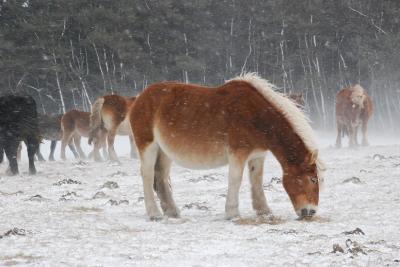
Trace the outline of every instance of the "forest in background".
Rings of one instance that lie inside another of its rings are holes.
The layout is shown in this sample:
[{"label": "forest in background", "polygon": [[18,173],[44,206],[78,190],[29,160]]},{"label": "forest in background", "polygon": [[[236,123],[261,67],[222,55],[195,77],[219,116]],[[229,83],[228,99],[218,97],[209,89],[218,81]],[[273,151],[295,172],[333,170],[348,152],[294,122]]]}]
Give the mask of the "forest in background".
[{"label": "forest in background", "polygon": [[335,125],[334,116],[335,95],[342,88],[359,82],[373,98],[376,111],[372,120],[372,128],[400,133],[400,0],[309,0],[300,1],[286,0],[245,1],[231,0],[122,0],[118,1],[108,0],[0,0],[0,93],[28,93],[37,100],[39,112],[58,113],[74,108],[88,110],[96,98],[105,94],[113,93],[132,96],[139,93],[149,84],[165,80],[175,80],[212,86],[218,85],[242,72],[256,72],[273,83],[284,92],[304,92],[307,104],[306,108],[316,128],[329,129]]}]

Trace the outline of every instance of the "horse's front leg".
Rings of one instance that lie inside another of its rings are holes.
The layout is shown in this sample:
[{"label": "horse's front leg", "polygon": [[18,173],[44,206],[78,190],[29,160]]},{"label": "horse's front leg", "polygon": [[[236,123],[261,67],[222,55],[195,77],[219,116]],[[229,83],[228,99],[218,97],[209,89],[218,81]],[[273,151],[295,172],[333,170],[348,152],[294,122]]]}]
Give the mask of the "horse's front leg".
[{"label": "horse's front leg", "polygon": [[349,132],[349,147],[355,147],[356,145],[356,136],[355,138],[356,131],[356,127],[355,127],[352,125],[351,124],[348,128]]},{"label": "horse's front leg", "polygon": [[4,148],[5,153],[9,162],[9,170],[6,172],[8,172],[12,175],[18,174],[19,173],[17,159],[17,153],[18,147],[20,142],[16,140],[8,140],[7,143]]},{"label": "horse's front leg", "polygon": [[358,139],[358,135],[359,125],[357,125],[356,127],[355,125],[354,136],[354,140],[355,146],[359,146]]},{"label": "horse's front leg", "polygon": [[249,175],[251,186],[252,205],[254,210],[255,210],[257,215],[267,215],[271,213],[271,211],[267,204],[266,199],[263,188],[263,175],[264,157],[260,158],[257,158],[249,161],[248,163]]},{"label": "horse's front leg", "polygon": [[362,145],[364,146],[368,146],[369,144],[369,142],[367,136],[367,121],[363,121],[362,124]]},{"label": "horse's front leg", "polygon": [[26,141],[27,151],[28,151],[29,165],[29,173],[32,174],[36,174],[36,169],[34,163],[34,157],[35,153],[37,153],[39,146],[39,142],[36,137],[30,136],[29,136]]},{"label": "horse's front leg", "polygon": [[57,142],[56,140],[52,140],[51,142],[50,151],[49,157],[49,161],[53,161],[55,160],[54,155],[55,147],[56,149]]},{"label": "horse's front leg", "polygon": [[229,175],[228,190],[226,200],[225,211],[225,215],[226,219],[232,219],[240,216],[239,209],[239,191],[242,180],[244,167],[244,161],[239,159],[236,155],[233,154],[229,156]]},{"label": "horse's front leg", "polygon": [[337,123],[337,133],[336,144],[336,148],[341,148],[342,144],[341,140],[342,136],[343,129],[343,125],[338,122]]}]

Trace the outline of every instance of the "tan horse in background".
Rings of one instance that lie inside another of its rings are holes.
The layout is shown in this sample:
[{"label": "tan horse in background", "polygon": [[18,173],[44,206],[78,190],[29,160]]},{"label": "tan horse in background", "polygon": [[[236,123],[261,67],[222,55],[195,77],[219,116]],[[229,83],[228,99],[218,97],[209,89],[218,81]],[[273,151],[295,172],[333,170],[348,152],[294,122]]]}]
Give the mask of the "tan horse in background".
[{"label": "tan horse in background", "polygon": [[367,134],[367,124],[373,112],[373,103],[371,98],[361,86],[358,84],[352,87],[343,89],[338,92],[336,99],[336,114],[337,132],[336,147],[340,148],[342,144],[341,139],[346,133],[349,137],[349,147],[358,146],[357,135],[358,129],[361,125],[362,137],[362,145],[365,146],[369,145]]},{"label": "tan horse in background", "polygon": [[283,171],[283,185],[290,198],[296,213],[301,217],[312,217],[316,212],[319,200],[319,186],[323,170],[313,132],[303,112],[287,97],[273,90],[271,84],[254,74],[247,74],[234,79],[219,87],[210,88],[197,85],[172,82],[157,83],[148,87],[136,100],[130,116],[130,120],[140,158],[146,211],[151,220],[162,216],[155,201],[153,187],[158,195],[164,215],[171,217],[179,217],[179,212],[173,199],[169,181],[170,166],[173,161],[185,167],[195,169],[210,169],[229,164],[229,179],[225,210],[227,219],[239,216],[238,197],[244,169],[247,163],[249,171],[253,207],[258,215],[271,214],[270,209],[267,204],[263,189],[263,165],[267,151],[271,151],[280,163]]},{"label": "tan horse in background", "polygon": [[[61,157],[64,161],[66,159],[65,150],[67,144],[73,139],[76,148],[78,152],[80,158],[86,158],[85,154],[82,149],[80,143],[82,137],[89,137],[90,125],[90,113],[77,110],[74,109],[64,114],[61,119],[62,138],[61,141]],[[99,152],[100,148],[103,148],[104,155],[106,158],[106,131],[102,130],[97,132],[97,140],[94,144],[93,150],[91,153],[96,161],[101,161],[101,157]],[[74,156],[77,157],[77,155]]]},{"label": "tan horse in background", "polygon": [[90,118],[90,125],[89,144],[91,144],[92,140],[96,141],[96,134],[101,129],[107,130],[108,153],[111,161],[119,161],[114,147],[115,135],[122,135],[129,136],[131,147],[131,152],[130,154],[132,158],[136,156],[136,149],[133,141],[132,132],[128,116],[129,113],[135,102],[135,97],[125,97],[117,95],[107,95],[97,99],[92,107],[92,112]]}]

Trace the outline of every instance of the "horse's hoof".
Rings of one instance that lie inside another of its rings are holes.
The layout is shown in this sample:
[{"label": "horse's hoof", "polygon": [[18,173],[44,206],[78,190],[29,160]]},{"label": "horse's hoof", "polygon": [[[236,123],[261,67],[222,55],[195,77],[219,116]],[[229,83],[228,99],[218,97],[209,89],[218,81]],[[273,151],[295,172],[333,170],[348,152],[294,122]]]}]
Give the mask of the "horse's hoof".
[{"label": "horse's hoof", "polygon": [[226,213],[225,215],[225,219],[228,220],[233,221],[239,219],[240,219],[240,214],[235,212],[233,213]]},{"label": "horse's hoof", "polygon": [[272,214],[271,210],[267,209],[269,210],[257,210],[256,213],[257,216],[267,216],[272,215]]},{"label": "horse's hoof", "polygon": [[152,221],[156,221],[157,222],[163,220],[163,216],[161,215],[152,215],[154,216],[149,216],[149,220]]},{"label": "horse's hoof", "polygon": [[179,211],[175,209],[176,210],[169,210],[165,211],[164,215],[168,217],[169,218],[177,218],[175,219],[181,218],[180,215]]},{"label": "horse's hoof", "polygon": [[18,174],[18,171],[12,171],[12,170],[8,168],[6,171],[6,174],[10,176],[14,176]]}]

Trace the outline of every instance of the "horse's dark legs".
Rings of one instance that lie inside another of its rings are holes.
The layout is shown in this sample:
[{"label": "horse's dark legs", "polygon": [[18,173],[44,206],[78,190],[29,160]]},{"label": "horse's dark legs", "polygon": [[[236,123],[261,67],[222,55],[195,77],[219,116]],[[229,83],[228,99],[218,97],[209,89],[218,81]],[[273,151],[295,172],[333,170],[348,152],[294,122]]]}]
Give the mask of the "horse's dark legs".
[{"label": "horse's dark legs", "polygon": [[34,156],[37,151],[38,151],[39,143],[36,137],[30,136],[29,136],[26,141],[27,151],[28,151],[29,167],[29,173],[32,174],[36,174],[36,169],[34,163]]},{"label": "horse's dark legs", "polygon": [[17,152],[19,143],[17,140],[9,140],[5,146],[4,148],[7,158],[9,162],[9,171],[10,171],[12,175],[18,174],[19,170],[18,172],[17,156]]},{"label": "horse's dark legs", "polygon": [[54,157],[54,153],[57,143],[57,141],[56,140],[52,140],[51,143],[50,149],[49,161],[53,161],[55,160]]},{"label": "horse's dark legs", "polygon": [[3,162],[4,158],[4,149],[2,145],[0,145],[0,164]]}]

